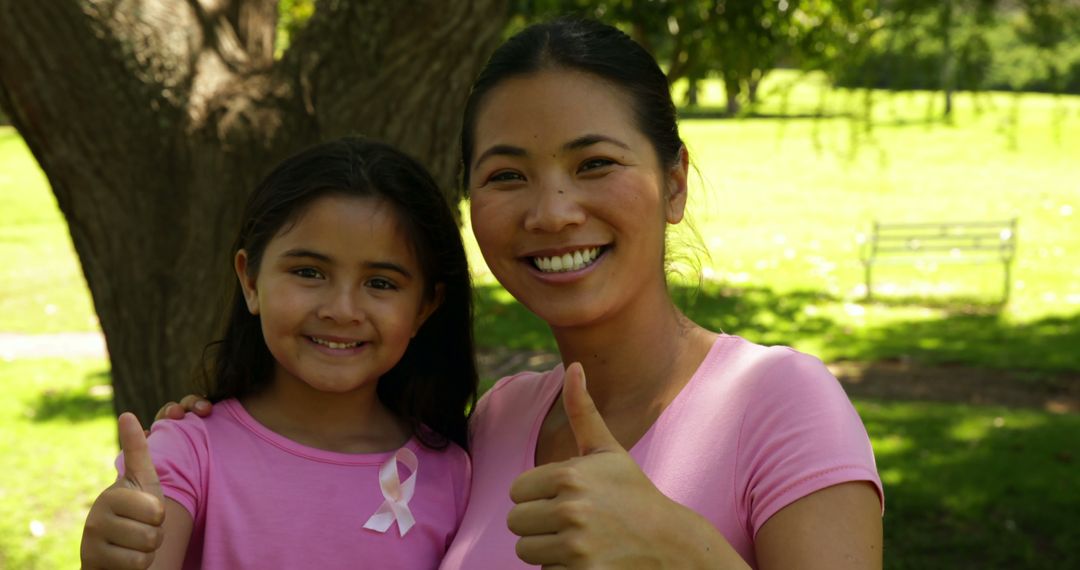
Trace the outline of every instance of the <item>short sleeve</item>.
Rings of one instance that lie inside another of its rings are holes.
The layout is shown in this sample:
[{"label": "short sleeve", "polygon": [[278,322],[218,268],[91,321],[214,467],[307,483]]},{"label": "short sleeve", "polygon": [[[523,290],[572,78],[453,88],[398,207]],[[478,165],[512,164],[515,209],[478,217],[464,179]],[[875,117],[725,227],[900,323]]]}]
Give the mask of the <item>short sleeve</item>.
[{"label": "short sleeve", "polygon": [[883,499],[883,493],[868,435],[856,411],[837,380],[817,358],[786,349],[772,349],[789,351],[769,369],[755,386],[754,395],[748,402],[739,435],[738,468],[742,496],[740,504],[753,536],[771,516],[787,505],[818,490],[844,482],[865,481],[873,484]]},{"label": "short sleeve", "polygon": [[[189,413],[183,420],[159,420],[153,424],[148,441],[151,457],[158,475],[164,495],[180,504],[196,519],[200,508],[200,497],[204,496],[202,484],[205,480],[205,469],[208,450],[206,433],[201,419]],[[123,453],[116,460],[118,472],[123,476],[124,470]]]}]

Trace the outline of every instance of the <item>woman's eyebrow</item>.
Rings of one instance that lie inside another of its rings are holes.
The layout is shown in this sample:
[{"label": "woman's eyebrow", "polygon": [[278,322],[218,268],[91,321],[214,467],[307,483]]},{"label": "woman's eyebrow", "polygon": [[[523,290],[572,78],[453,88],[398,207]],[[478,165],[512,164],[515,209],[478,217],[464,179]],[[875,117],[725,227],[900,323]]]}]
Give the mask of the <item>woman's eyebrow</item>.
[{"label": "woman's eyebrow", "polygon": [[631,150],[629,145],[617,139],[605,135],[595,134],[587,134],[574,139],[563,145],[563,150],[578,150],[599,143],[606,142],[620,147],[627,150]]},{"label": "woman's eyebrow", "polygon": [[527,156],[527,152],[524,148],[503,144],[498,144],[489,148],[480,155],[474,163],[473,170],[477,169],[484,160],[492,156],[507,156],[520,157]]}]

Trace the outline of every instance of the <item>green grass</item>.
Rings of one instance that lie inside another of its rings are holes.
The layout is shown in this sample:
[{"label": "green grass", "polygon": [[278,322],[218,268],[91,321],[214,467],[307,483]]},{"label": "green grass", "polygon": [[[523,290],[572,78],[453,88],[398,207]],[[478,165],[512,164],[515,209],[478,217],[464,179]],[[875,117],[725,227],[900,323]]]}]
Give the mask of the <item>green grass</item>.
[{"label": "green grass", "polygon": [[0,270],[0,332],[37,333],[91,331],[99,330],[97,317],[62,215],[50,190],[46,179],[22,140],[13,128],[0,126],[0,259],[5,260]]},{"label": "green grass", "polygon": [[83,522],[94,497],[116,478],[112,464],[117,451],[109,388],[108,363],[100,360],[79,360],[48,359],[0,362],[0,388],[6,396],[0,401],[0,482],[0,568],[23,569],[77,568],[79,541]]},{"label": "green grass", "polygon": [[[1080,97],[999,94],[959,95],[952,125],[937,120],[936,95],[925,93],[875,94],[874,126],[838,114],[860,102],[861,94],[830,93],[823,118],[684,120],[681,128],[698,171],[691,189],[690,217],[701,239],[676,231],[676,261],[685,261],[672,287],[690,315],[707,326],[763,342],[782,342],[829,359],[909,358],[919,362],[1030,370],[1034,377],[1080,371],[1080,224]],[[1007,305],[1001,307],[1002,265],[932,264],[882,266],[874,270],[875,303],[866,303],[859,244],[873,220],[896,222],[1005,219],[1019,217],[1018,252],[1013,271],[1013,292]],[[480,284],[478,306],[496,311],[490,317],[480,311],[477,338],[482,347],[510,343],[523,348],[551,348],[542,323],[523,315],[493,280],[470,238],[470,256]],[[787,111],[808,114],[818,107],[813,83],[796,86]],[[762,112],[777,112],[781,107],[775,100],[762,104]],[[685,288],[696,289],[699,275],[706,284],[699,294],[685,294]],[[718,93],[706,89],[706,103]]]},{"label": "green grass", "polygon": [[998,568],[1051,569],[1080,567],[1080,482],[1076,442],[1080,440],[1080,416],[960,405],[866,401],[855,402],[869,432],[886,493],[885,550],[886,567],[893,569],[973,569]]},{"label": "green grass", "polygon": [[[824,118],[687,119],[681,125],[699,173],[692,188],[691,215],[709,255],[673,282],[673,295],[692,317],[708,327],[768,343],[790,344],[831,360],[909,359],[918,362],[1029,370],[1032,378],[1080,371],[1080,173],[1080,98],[987,94],[977,100],[961,95],[952,126],[936,120],[935,98],[925,92],[876,97],[871,112],[879,122],[866,131],[860,93],[830,92],[821,106],[814,77],[795,85],[786,105],[774,94],[756,113],[824,114]],[[886,558],[889,568],[1060,568],[1080,566],[1080,483],[1074,442],[1080,440],[1080,416],[944,404],[856,401],[874,444],[887,495]],[[0,568],[76,568],[80,525],[95,494],[114,478],[115,439],[109,398],[99,387],[108,383],[107,362],[52,360],[0,362],[0,444]],[[13,129],[0,127],[0,286],[0,332],[38,333],[98,330],[97,320],[62,217],[34,160]],[[873,219],[897,221],[1014,217],[1021,218],[1013,298],[1004,308],[997,305],[1000,268],[994,266],[898,267],[876,273],[878,302],[863,303],[857,238]],[[467,232],[477,282],[477,339],[480,346],[554,350],[547,328],[493,281]],[[722,95],[709,85],[697,115],[712,115]],[[764,91],[775,91],[790,75],[779,74]]]}]

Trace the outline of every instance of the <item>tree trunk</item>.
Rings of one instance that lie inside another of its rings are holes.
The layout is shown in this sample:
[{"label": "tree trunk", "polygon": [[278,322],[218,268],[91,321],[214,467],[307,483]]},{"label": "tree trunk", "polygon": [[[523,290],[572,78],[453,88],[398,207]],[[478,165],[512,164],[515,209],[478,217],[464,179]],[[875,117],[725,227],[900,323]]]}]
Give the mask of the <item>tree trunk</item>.
[{"label": "tree trunk", "polygon": [[273,61],[276,0],[0,0],[0,107],[25,140],[48,177],[66,219],[104,331],[112,361],[115,409],[135,411],[145,425],[161,403],[187,393],[204,345],[214,336],[232,275],[229,248],[245,195],[278,160],[313,143],[351,133],[369,135],[393,144],[425,162],[456,204],[457,138],[467,88],[501,33],[506,16],[503,0],[441,2],[323,1],[279,61]]}]

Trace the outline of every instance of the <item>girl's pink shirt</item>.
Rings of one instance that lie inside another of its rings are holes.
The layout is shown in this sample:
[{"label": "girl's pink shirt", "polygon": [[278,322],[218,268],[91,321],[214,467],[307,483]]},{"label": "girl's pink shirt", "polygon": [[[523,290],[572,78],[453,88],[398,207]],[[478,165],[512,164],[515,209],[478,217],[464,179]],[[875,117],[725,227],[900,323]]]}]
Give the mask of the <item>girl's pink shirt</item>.
[{"label": "girl's pink shirt", "polygon": [[[733,336],[722,335],[716,342],[694,376],[629,453],[663,494],[708,518],[750,565],[755,568],[754,536],[768,518],[793,501],[834,484],[868,480],[884,496],[867,432],[841,386],[820,360],[785,347],[763,347]],[[506,528],[506,518],[512,506],[508,489],[517,476],[533,467],[539,427],[561,390],[564,370],[561,365],[545,373],[523,373],[503,379],[482,398],[472,419],[473,478],[469,504],[459,532],[443,562],[442,569],[527,568],[515,555],[516,537]]]},{"label": "girl's pink shirt", "polygon": [[[402,537],[396,522],[383,534],[363,527],[384,501],[378,470],[395,453],[345,454],[311,448],[282,437],[254,420],[235,399],[216,403],[213,414],[204,419],[189,413],[182,421],[164,420],[154,423],[148,445],[166,497],[179,503],[192,515],[194,526],[184,567],[212,569],[260,568],[436,568],[456,532],[468,498],[470,467],[468,455],[455,444],[440,452],[422,446],[414,438],[404,445],[418,457],[415,493],[408,505],[416,524]],[[398,462],[399,478],[403,483],[410,472]],[[116,462],[123,474],[123,455]]]}]

